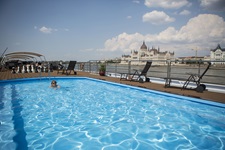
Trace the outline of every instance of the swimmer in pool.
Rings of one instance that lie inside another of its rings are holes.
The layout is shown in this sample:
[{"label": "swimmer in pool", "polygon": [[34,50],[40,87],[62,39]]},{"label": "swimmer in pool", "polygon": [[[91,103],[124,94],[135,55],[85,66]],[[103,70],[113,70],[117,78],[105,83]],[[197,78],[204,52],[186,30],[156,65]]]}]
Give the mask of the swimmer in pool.
[{"label": "swimmer in pool", "polygon": [[60,88],[60,86],[56,84],[58,83],[54,80],[52,80],[51,85],[50,87],[53,88]]}]

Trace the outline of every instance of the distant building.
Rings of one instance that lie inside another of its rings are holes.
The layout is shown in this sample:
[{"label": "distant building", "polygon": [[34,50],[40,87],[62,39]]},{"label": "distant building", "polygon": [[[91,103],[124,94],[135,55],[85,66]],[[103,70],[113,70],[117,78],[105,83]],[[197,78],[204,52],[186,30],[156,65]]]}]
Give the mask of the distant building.
[{"label": "distant building", "polygon": [[153,61],[153,65],[164,65],[166,64],[166,60],[170,59],[174,59],[174,52],[171,52],[173,53],[166,51],[161,53],[159,48],[157,49],[153,47],[150,49],[148,49],[144,41],[143,43],[139,50],[132,50],[130,55],[122,55],[121,60],[121,64],[127,64],[130,60],[132,64],[145,64],[147,60],[148,61],[151,60]]},{"label": "distant building", "polygon": [[[211,49],[210,54],[210,58],[212,62],[212,64],[225,64],[225,48],[221,48],[219,43],[218,45],[215,49]],[[215,62],[217,61],[224,61],[222,62]]]}]

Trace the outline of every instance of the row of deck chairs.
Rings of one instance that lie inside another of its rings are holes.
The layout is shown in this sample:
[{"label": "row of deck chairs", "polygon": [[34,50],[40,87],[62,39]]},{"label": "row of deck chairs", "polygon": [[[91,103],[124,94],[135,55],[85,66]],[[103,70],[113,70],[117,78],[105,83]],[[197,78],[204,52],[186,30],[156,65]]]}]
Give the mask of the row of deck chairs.
[{"label": "row of deck chairs", "polygon": [[[204,71],[201,75],[195,74],[189,74],[189,77],[187,79],[183,78],[164,78],[165,80],[165,87],[170,87],[171,85],[172,80],[181,80],[185,81],[182,87],[182,89],[187,89],[190,82],[192,82],[196,84],[196,86],[195,90],[198,92],[203,92],[206,88],[206,86],[205,85],[201,83],[201,81],[203,77],[206,73],[210,67],[211,65],[211,63],[208,63],[208,65]],[[143,78],[142,78],[143,76],[148,83],[151,80],[147,77],[147,73],[152,64],[152,62],[151,61],[147,61],[145,66],[142,71],[135,70],[134,73],[131,74],[127,73],[120,73],[120,80],[125,80],[136,81],[140,81],[138,82],[143,83]]]},{"label": "row of deck chairs", "polygon": [[[172,80],[183,80],[185,81],[183,85],[182,89],[186,89],[188,86],[190,82],[192,82],[196,83],[196,91],[199,92],[203,92],[206,88],[207,87],[203,84],[201,84],[201,80],[210,67],[211,65],[211,63],[210,62],[204,72],[200,75],[194,74],[188,74],[191,75],[187,78],[189,79],[179,78],[165,78],[165,87],[170,87],[171,85]],[[134,70],[134,72],[130,74],[128,73],[120,73],[120,80],[138,81],[138,82],[142,83],[144,82],[143,77],[145,78],[145,81],[150,82],[150,80],[147,76],[147,74],[152,64],[152,61],[147,61],[146,64],[142,70]],[[77,62],[75,61],[70,61],[68,67],[62,66],[64,65],[59,65],[58,72],[57,70],[58,75],[60,73],[68,75],[72,72],[76,75],[78,73],[75,71],[75,67]]]},{"label": "row of deck chairs", "polygon": [[58,66],[57,74],[59,74],[59,73],[68,75],[72,73],[70,72],[73,72],[75,76],[77,73],[75,70],[75,68],[77,61],[70,61],[68,67],[64,66],[60,64]]},{"label": "row of deck chairs", "polygon": [[53,69],[52,67],[51,64],[49,69],[48,66],[46,65],[42,65],[41,63],[37,63],[35,64],[29,64],[23,65],[21,64],[15,67],[12,67],[12,73],[33,73],[44,72],[48,72],[48,70],[50,70],[52,73]]}]

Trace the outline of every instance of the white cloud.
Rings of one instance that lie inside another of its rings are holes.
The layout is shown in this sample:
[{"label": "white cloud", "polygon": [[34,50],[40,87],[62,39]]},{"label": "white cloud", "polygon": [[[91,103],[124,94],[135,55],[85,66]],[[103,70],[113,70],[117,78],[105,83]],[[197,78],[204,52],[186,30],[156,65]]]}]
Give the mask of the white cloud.
[{"label": "white cloud", "polygon": [[68,32],[69,30],[70,29],[64,28],[64,31]]},{"label": "white cloud", "polygon": [[198,0],[200,1],[200,5],[203,7],[207,7],[218,1],[219,0]]},{"label": "white cloud", "polygon": [[133,0],[133,3],[135,3],[139,4],[141,2],[138,0]]},{"label": "white cloud", "polygon": [[165,30],[161,32],[155,37],[156,39],[154,40],[159,41],[163,43],[169,43],[174,40],[176,40],[176,36],[173,35],[177,35],[177,32],[179,32],[174,29],[176,28],[170,27]]},{"label": "white cloud", "polygon": [[225,10],[225,0],[200,0],[200,6],[202,6],[204,8],[212,10],[216,10],[220,11],[221,10]]},{"label": "white cloud", "polygon": [[186,10],[181,11],[179,14],[182,15],[189,15],[190,13],[190,11]]},{"label": "white cloud", "polygon": [[176,9],[180,8],[184,6],[190,5],[190,3],[186,0],[145,0],[145,5],[148,7],[159,7],[163,8]]},{"label": "white cloud", "polygon": [[132,16],[127,16],[127,19],[132,19]]},{"label": "white cloud", "polygon": [[[128,52],[131,50],[136,48],[135,46],[137,42],[139,42],[140,39],[142,41],[145,39],[144,36],[139,33],[130,34],[124,33],[121,34],[117,36],[112,38],[113,39],[108,39],[105,43],[105,50],[110,51],[122,50]],[[138,38],[139,40],[137,40]]]},{"label": "white cloud", "polygon": [[54,31],[59,31],[56,29],[48,28],[44,26],[39,29],[39,30],[44,33],[49,34],[53,32]]},{"label": "white cloud", "polygon": [[206,14],[201,14],[196,17],[193,18],[188,21],[187,25],[183,26],[180,30],[178,35],[180,36],[184,36],[186,40],[191,41],[197,41],[201,42],[203,40],[215,40],[215,39],[219,40],[225,37],[225,23],[222,17],[216,16],[218,15]]},{"label": "white cloud", "polygon": [[158,46],[164,51],[174,51],[178,54],[181,53],[181,55],[185,51],[190,50],[194,47],[198,46],[200,50],[204,49],[209,53],[208,51],[219,43],[221,44],[225,44],[225,22],[222,17],[216,15],[208,14],[202,14],[189,20],[187,24],[182,27],[177,31],[174,27],[170,27],[163,31],[157,34],[151,34],[143,35],[139,33],[132,34],[122,33],[117,36],[107,40],[105,43],[105,50],[110,51],[114,51],[119,50],[125,53],[129,54],[130,51],[134,49],[139,49],[143,41],[146,41],[146,43],[150,43],[149,46]]},{"label": "white cloud", "polygon": [[41,32],[46,34],[50,34],[54,32],[61,31],[69,32],[68,31],[70,30],[68,28],[64,28],[58,29],[48,28],[44,26],[40,28],[39,28],[36,26],[34,26],[34,29],[37,30],[37,29]]},{"label": "white cloud", "polygon": [[174,22],[175,20],[175,19],[167,15],[165,12],[161,11],[155,11],[157,10],[150,12],[149,12],[145,14],[144,14],[142,18],[143,18],[143,22],[150,22],[150,23],[155,25],[160,24],[171,22]]}]

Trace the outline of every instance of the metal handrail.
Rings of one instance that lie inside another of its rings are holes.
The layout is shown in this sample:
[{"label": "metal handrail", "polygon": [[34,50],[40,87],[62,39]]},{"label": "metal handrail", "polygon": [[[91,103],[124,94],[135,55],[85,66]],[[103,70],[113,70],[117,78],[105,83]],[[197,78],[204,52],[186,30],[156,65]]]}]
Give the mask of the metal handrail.
[{"label": "metal handrail", "polygon": [[[149,70],[148,75],[149,77],[168,78],[174,76],[180,76],[185,78],[189,75],[186,74],[188,70],[194,73],[199,74],[200,74],[202,70],[205,66],[204,66],[208,61],[199,60],[197,64],[195,64],[197,60],[189,61],[191,60],[186,61],[172,60],[159,60],[157,61],[153,60],[153,64],[154,62],[156,63],[158,62],[164,65],[159,65],[158,67],[153,65]],[[141,65],[133,65],[134,61],[128,61],[128,63],[127,64],[113,63],[106,62],[106,74],[116,73],[117,75],[121,73],[127,73],[131,74],[133,69],[135,68],[135,69],[139,68],[139,69],[144,66],[144,62],[143,60]],[[218,70],[222,72],[225,72],[225,65],[218,69],[214,67],[211,67],[209,72],[209,73],[204,76],[208,80],[202,80],[208,82],[212,83],[208,79],[209,78],[221,78],[224,82],[218,82],[225,85],[225,73],[223,74],[218,74],[212,73],[212,72],[216,72]],[[85,66],[83,71],[87,71],[93,73],[98,73],[98,68],[101,62],[103,61],[97,60],[90,60],[92,61],[84,62],[80,62],[86,65],[83,66]],[[192,64],[187,64],[183,66],[176,65],[176,64],[180,63],[186,63],[184,62],[194,63]],[[80,70],[80,65],[76,65],[76,69]],[[224,63],[224,61],[211,61],[214,62]],[[179,69],[183,71],[176,72],[177,69]],[[210,70],[211,72],[211,74],[210,75]],[[188,69],[183,69],[186,68]]]}]

